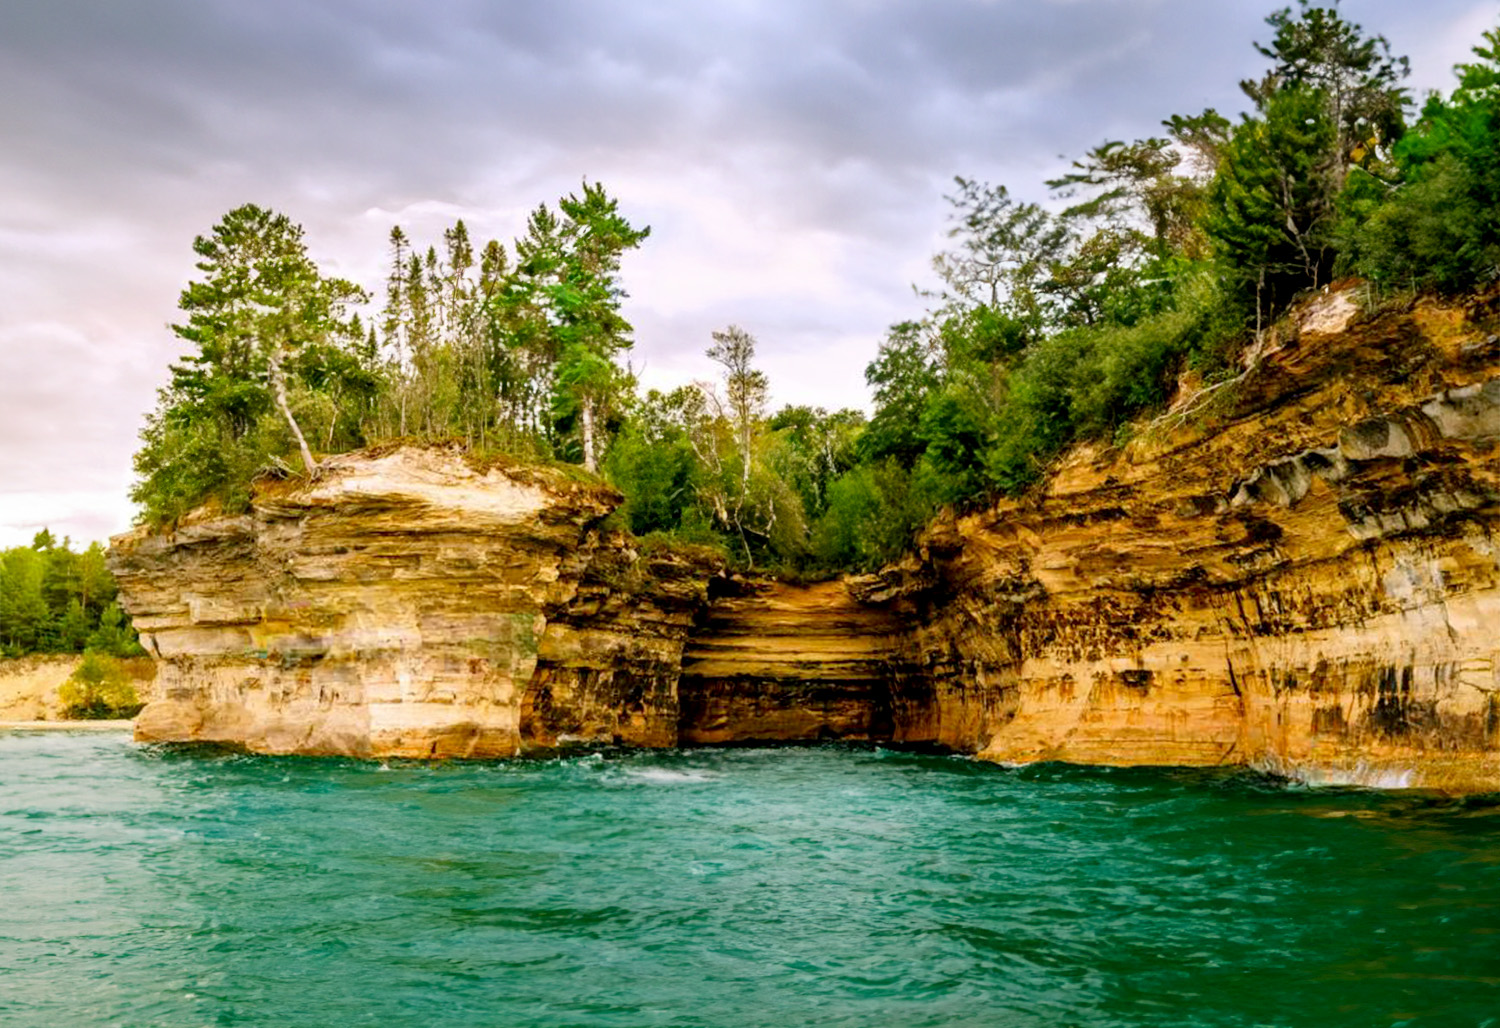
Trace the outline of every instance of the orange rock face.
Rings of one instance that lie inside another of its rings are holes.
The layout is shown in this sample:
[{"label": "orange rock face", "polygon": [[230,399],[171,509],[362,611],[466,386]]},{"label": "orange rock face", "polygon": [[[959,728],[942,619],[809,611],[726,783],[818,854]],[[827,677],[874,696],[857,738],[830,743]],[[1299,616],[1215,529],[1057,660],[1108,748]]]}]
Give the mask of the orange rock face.
[{"label": "orange rock face", "polygon": [[[229,743],[257,752],[412,757],[493,757],[575,742],[662,745],[675,741],[677,677],[683,641],[713,569],[674,556],[642,557],[621,538],[604,539],[595,526],[619,501],[618,494],[538,468],[475,467],[452,451],[408,448],[332,458],[316,481],[301,486],[261,488],[250,516],[201,519],[163,535],[139,531],[113,539],[110,560],[126,607],[160,668],[151,700],[136,722],[141,741]],[[627,603],[599,578],[621,563],[628,565]]]},{"label": "orange rock face", "polygon": [[1200,426],[1191,411],[1168,413],[1117,453],[1074,452],[1038,497],[934,527],[927,538],[927,563],[905,587],[889,572],[889,591],[916,622],[913,659],[928,668],[939,689],[989,682],[981,755],[994,760],[1183,765],[1250,764],[1318,780],[1500,790],[1500,461],[1500,344],[1485,328],[1490,312],[1424,308],[1362,322],[1349,295],[1336,293],[1311,305],[1238,383],[1223,389],[1220,407]]},{"label": "orange rock face", "polygon": [[1366,320],[1349,290],[1320,296],[1264,342],[1238,380],[1192,394],[1117,450],[1077,449],[1032,497],[930,527],[915,557],[880,574],[804,587],[726,578],[708,553],[654,551],[599,526],[619,496],[545,469],[474,467],[453,451],[405,449],[334,457],[313,483],[263,487],[248,517],[192,520],[166,535],[138,532],[115,539],[111,557],[124,602],[161,667],[137,732],[143,740],[229,742],[262,752],[489,757],[581,744],[656,746],[846,739],[937,745],[999,761],[1254,766],[1322,781],[1500,791],[1500,341],[1494,309],[1423,306]]},{"label": "orange rock face", "polygon": [[902,626],[893,613],[857,602],[841,581],[800,587],[767,582],[738,582],[714,602],[686,648],[680,685],[680,739],[687,744],[818,740],[822,739],[891,740],[898,736],[893,698],[902,654]]}]

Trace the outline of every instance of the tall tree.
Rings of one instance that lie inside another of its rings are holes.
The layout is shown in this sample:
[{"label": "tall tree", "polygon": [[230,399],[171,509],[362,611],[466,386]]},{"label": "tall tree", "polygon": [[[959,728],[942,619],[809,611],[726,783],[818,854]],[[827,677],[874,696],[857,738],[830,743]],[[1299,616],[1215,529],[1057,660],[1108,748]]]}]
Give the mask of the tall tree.
[{"label": "tall tree", "polygon": [[768,390],[768,382],[765,374],[754,367],[756,340],[747,332],[735,324],[712,334],[713,343],[706,352],[710,358],[722,366],[726,397],[741,460],[743,488],[748,493],[752,455],[752,445],[755,426],[762,418]]},{"label": "tall tree", "polygon": [[561,362],[555,406],[565,420],[572,414],[578,426],[583,464],[589,472],[598,472],[601,441],[599,435],[600,424],[631,380],[618,366],[619,353],[632,347],[632,327],[619,310],[625,294],[619,280],[622,254],[639,246],[650,233],[649,227],[634,228],[618,210],[618,201],[608,195],[601,184],[584,182],[581,195],[572,194],[559,200],[558,207],[564,217],[558,235],[562,245],[552,281],[545,286],[554,334],[561,345]]},{"label": "tall tree", "polygon": [[1332,188],[1341,190],[1352,166],[1368,167],[1388,154],[1390,146],[1404,133],[1404,112],[1410,97],[1400,84],[1409,74],[1409,59],[1393,55],[1384,35],[1365,36],[1361,25],[1345,21],[1339,14],[1336,2],[1327,7],[1315,5],[1314,0],[1299,0],[1295,14],[1290,6],[1274,13],[1266,19],[1275,32],[1270,44],[1255,44],[1258,51],[1274,63],[1264,80],[1242,82],[1242,89],[1264,111],[1275,93],[1285,89],[1310,89],[1320,97],[1335,132],[1330,151],[1329,170]]},{"label": "tall tree", "polygon": [[957,177],[958,192],[947,198],[951,206],[949,237],[957,242],[955,247],[936,256],[933,263],[946,288],[943,299],[960,306],[985,305],[1040,328],[1049,318],[1046,288],[1056,263],[1064,256],[1071,242],[1069,226],[1037,204],[1016,201],[1005,187]]},{"label": "tall tree", "polygon": [[273,409],[282,417],[309,474],[317,465],[290,403],[287,370],[293,360],[313,346],[348,344],[356,328],[347,308],[366,299],[362,290],[345,280],[324,277],[306,252],[302,228],[283,215],[249,203],[227,213],[209,233],[193,241],[200,278],[189,283],[178,303],[187,318],[171,327],[192,349],[172,370],[172,377],[142,435],[146,444],[136,457],[136,468],[143,478],[132,494],[158,515],[174,516],[242,476],[233,460],[273,456],[244,445],[266,414]]},{"label": "tall tree", "polygon": [[1284,8],[1266,19],[1275,32],[1270,43],[1255,46],[1273,64],[1263,78],[1240,83],[1256,107],[1222,148],[1218,175],[1210,191],[1205,228],[1247,292],[1253,292],[1259,321],[1281,309],[1298,290],[1327,282],[1337,259],[1336,215],[1351,170],[1356,167],[1392,178],[1391,147],[1404,131],[1406,58],[1393,57],[1384,36],[1366,36],[1360,26],[1343,20],[1335,6],[1319,6],[1311,0],[1300,0],[1296,9]]},{"label": "tall tree", "polygon": [[1338,172],[1330,157],[1336,132],[1320,95],[1306,86],[1278,90],[1266,100],[1263,117],[1246,119],[1235,130],[1224,151],[1218,175],[1210,189],[1205,228],[1236,277],[1254,293],[1258,315],[1268,315],[1283,306],[1300,289],[1326,282],[1333,265],[1337,191],[1331,180]]},{"label": "tall tree", "polygon": [[872,389],[875,412],[858,443],[861,456],[873,463],[894,457],[903,467],[910,468],[921,455],[926,445],[917,429],[928,397],[940,384],[939,371],[931,356],[922,325],[916,322],[904,322],[891,327],[875,358],[865,368],[865,381]]}]

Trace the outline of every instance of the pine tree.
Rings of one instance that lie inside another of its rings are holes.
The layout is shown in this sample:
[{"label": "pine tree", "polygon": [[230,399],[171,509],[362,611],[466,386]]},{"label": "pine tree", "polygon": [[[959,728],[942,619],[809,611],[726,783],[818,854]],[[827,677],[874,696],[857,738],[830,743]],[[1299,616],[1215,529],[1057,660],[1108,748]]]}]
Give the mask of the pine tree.
[{"label": "pine tree", "polygon": [[285,216],[249,203],[229,212],[208,234],[193,241],[202,278],[189,283],[178,302],[186,320],[171,327],[192,349],[172,370],[172,381],[159,395],[158,409],[149,419],[135,463],[141,479],[132,494],[152,516],[173,518],[210,495],[245,488],[244,463],[280,455],[264,452],[267,441],[250,439],[272,408],[281,416],[309,474],[318,467],[289,401],[288,366],[315,345],[342,343],[352,330],[347,307],[365,300],[364,292],[344,280],[323,277],[306,252],[302,229]]},{"label": "pine tree", "polygon": [[631,326],[619,310],[625,295],[618,278],[622,254],[637,247],[651,233],[649,228],[634,229],[618,210],[618,201],[608,196],[602,185],[583,183],[582,196],[572,194],[561,199],[558,206],[564,217],[558,236],[561,245],[552,279],[545,287],[552,328],[561,348],[554,408],[563,420],[576,420],[584,467],[592,473],[598,470],[602,442],[600,435],[601,423],[633,380],[618,364],[618,355],[632,346]]}]

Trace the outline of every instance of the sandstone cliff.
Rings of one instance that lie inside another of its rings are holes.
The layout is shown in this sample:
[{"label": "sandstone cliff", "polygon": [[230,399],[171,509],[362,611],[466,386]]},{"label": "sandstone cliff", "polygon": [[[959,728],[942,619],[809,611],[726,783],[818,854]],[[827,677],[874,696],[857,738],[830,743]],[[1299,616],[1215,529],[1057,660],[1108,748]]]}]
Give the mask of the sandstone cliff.
[{"label": "sandstone cliff", "polygon": [[902,625],[891,612],[857,602],[841,581],[798,587],[771,582],[738,580],[724,585],[685,650],[680,686],[681,741],[688,744],[835,739],[891,742],[903,736],[895,721],[894,696],[901,656]]},{"label": "sandstone cliff", "polygon": [[[474,464],[451,450],[400,448],[332,457],[312,483],[261,483],[249,516],[193,518],[165,535],[141,530],[113,539],[110,561],[143,643],[162,665],[153,694],[137,722],[137,738],[147,741],[217,741],[261,752],[426,757],[492,757],[577,741],[664,745],[675,741],[677,677],[683,641],[714,565],[675,555],[641,556],[622,539],[604,539],[597,523],[620,501],[607,487],[574,481],[558,470]],[[629,577],[623,599],[601,576]]]},{"label": "sandstone cliff", "polygon": [[933,527],[925,541],[926,562],[891,570],[868,592],[883,596],[916,625],[908,651],[939,692],[981,694],[967,706],[990,760],[1173,765],[1252,764],[1317,780],[1500,790],[1500,543],[1500,343],[1490,331],[1493,311],[1430,306],[1365,319],[1347,289],[1316,299],[1276,333],[1241,380],[1216,394],[1199,394],[1144,429],[1121,452],[1075,451],[1037,496]]},{"label": "sandstone cliff", "polygon": [[1189,765],[1248,764],[1319,780],[1500,790],[1500,341],[1492,308],[1423,305],[1366,318],[1349,289],[1317,297],[1268,337],[1233,384],[1194,392],[1120,448],[1073,451],[1034,496],[931,526],[914,558],[881,574],[804,587],[727,577],[711,554],[650,549],[601,525],[619,496],[554,470],[473,464],[452,450],[393,449],[334,457],[315,482],[263,484],[249,516],[192,518],[167,535],[139,531],[115,540],[111,558],[125,603],[162,670],[137,727],[142,740],[222,740],[263,752],[498,757],[579,743],[655,746],[845,739],[936,745],[996,760]]},{"label": "sandstone cliff", "polygon": [[59,690],[77,668],[79,657],[46,655],[12,659],[0,659],[0,722],[20,722],[58,720],[64,717],[64,706],[59,696]]}]

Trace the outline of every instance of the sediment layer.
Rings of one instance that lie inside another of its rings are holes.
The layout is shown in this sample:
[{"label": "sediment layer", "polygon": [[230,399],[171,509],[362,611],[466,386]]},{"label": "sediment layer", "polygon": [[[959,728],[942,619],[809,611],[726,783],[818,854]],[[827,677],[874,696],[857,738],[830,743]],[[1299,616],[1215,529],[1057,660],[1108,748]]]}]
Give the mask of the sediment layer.
[{"label": "sediment layer", "polygon": [[455,451],[405,448],[332,457],[312,483],[263,483],[248,516],[191,518],[168,533],[136,532],[115,540],[111,558],[126,606],[162,669],[137,731],[143,740],[221,740],[264,752],[489,757],[582,744],[654,746],[846,739],[938,745],[996,760],[1189,765],[1249,764],[1323,780],[1500,790],[1500,345],[1491,308],[1421,305],[1367,319],[1347,288],[1320,295],[1262,341],[1234,382],[1184,391],[1179,403],[1120,447],[1075,449],[1029,498],[932,525],[911,559],[873,575],[801,587],[729,576],[708,552],[652,550],[602,524],[620,497],[555,470],[472,464]]},{"label": "sediment layer", "polygon": [[[620,535],[600,532],[598,522],[620,502],[614,491],[542,467],[476,466],[452,450],[402,448],[330,458],[310,484],[261,483],[248,516],[194,518],[165,534],[140,530],[113,540],[110,561],[143,643],[162,665],[154,695],[136,723],[143,741],[209,741],[241,745],[255,752],[417,757],[498,757],[571,742],[665,745],[675,741],[676,686],[681,646],[713,565],[684,572],[684,557],[641,557]],[[613,590],[600,579],[623,561],[629,580]]]},{"label": "sediment layer", "polygon": [[1348,290],[1321,296],[1277,332],[1241,378],[1215,396],[1197,392],[1118,451],[1078,449],[1030,499],[938,524],[928,534],[922,563],[885,572],[888,591],[916,624],[912,652],[939,690],[990,682],[991,704],[980,755],[994,760],[1177,765],[1250,764],[1322,780],[1500,790],[1500,496],[1500,342],[1485,330],[1490,311],[1425,306],[1365,320]]}]

